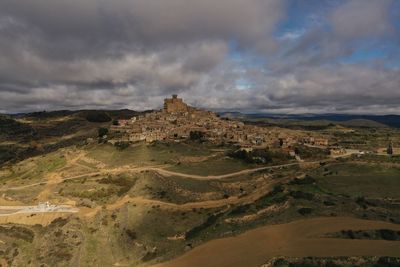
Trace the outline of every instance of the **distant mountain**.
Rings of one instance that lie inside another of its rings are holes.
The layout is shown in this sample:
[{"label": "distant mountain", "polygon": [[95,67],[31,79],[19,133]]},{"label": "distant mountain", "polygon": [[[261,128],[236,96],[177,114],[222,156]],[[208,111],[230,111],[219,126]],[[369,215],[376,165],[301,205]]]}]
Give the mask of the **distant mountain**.
[{"label": "distant mountain", "polygon": [[221,117],[235,118],[245,120],[260,120],[267,119],[278,120],[282,122],[287,120],[306,121],[324,121],[330,123],[336,123],[348,126],[361,127],[381,127],[388,126],[393,127],[400,128],[400,115],[362,115],[340,114],[272,114],[258,113],[246,114],[238,112],[220,112]]},{"label": "distant mountain", "polygon": [[86,118],[89,114],[91,115],[97,113],[105,113],[109,116],[116,119],[128,119],[134,116],[145,113],[150,111],[137,112],[133,110],[125,109],[119,110],[73,110],[75,111],[67,110],[49,111],[45,111],[26,113],[9,114],[8,117],[19,118],[47,119],[51,118],[64,117],[73,115],[79,117]]}]

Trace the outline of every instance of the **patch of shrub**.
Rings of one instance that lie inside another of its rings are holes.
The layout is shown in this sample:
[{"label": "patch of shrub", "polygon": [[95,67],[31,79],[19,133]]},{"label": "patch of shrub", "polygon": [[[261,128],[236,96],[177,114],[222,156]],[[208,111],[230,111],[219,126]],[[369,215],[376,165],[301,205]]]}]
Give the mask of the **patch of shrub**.
[{"label": "patch of shrub", "polygon": [[297,145],[295,148],[295,151],[297,155],[298,155],[302,158],[313,159],[319,159],[324,158],[331,153],[330,152],[328,149],[324,149],[312,147],[305,146],[301,145]]},{"label": "patch of shrub", "polygon": [[275,260],[274,261],[272,266],[275,267],[279,267],[290,266],[290,262],[282,258],[279,258]]},{"label": "patch of shrub", "polygon": [[288,194],[295,199],[302,199],[311,200],[315,197],[314,196],[313,194],[301,191],[292,191]]},{"label": "patch of shrub", "polygon": [[307,215],[311,214],[313,211],[313,209],[311,208],[300,208],[299,210],[298,208],[298,213],[304,216]]},{"label": "patch of shrub", "polygon": [[205,135],[204,132],[198,131],[191,131],[190,134],[190,140],[195,141],[199,141],[204,140]]},{"label": "patch of shrub", "polygon": [[204,230],[216,223],[219,218],[224,214],[222,213],[216,213],[218,214],[213,214],[209,216],[205,222],[193,228],[186,232],[185,237],[185,239],[190,239],[195,237],[201,233]]},{"label": "patch of shrub", "polygon": [[396,231],[388,229],[380,229],[378,230],[360,230],[356,231],[348,230],[343,230],[339,233],[334,234],[332,235],[336,237],[338,236],[342,238],[358,239],[379,240],[400,241],[400,231]]},{"label": "patch of shrub", "polygon": [[59,217],[55,219],[50,223],[49,227],[50,226],[57,227],[61,227],[67,224],[68,223],[68,219],[60,217]]},{"label": "patch of shrub", "polygon": [[230,211],[230,215],[238,215],[243,214],[249,211],[250,210],[252,210],[254,206],[251,204],[247,204],[239,206],[238,206],[233,209]]},{"label": "patch of shrub", "polygon": [[11,138],[17,136],[32,136],[36,134],[36,131],[28,124],[22,123],[15,120],[9,117],[4,115],[0,115],[0,135],[3,135],[11,137]]},{"label": "patch of shrub", "polygon": [[0,226],[0,233],[15,239],[21,239],[27,242],[32,243],[35,236],[34,232],[28,228],[22,227],[17,226],[7,227]]},{"label": "patch of shrub", "polygon": [[151,251],[147,252],[143,258],[141,259],[144,263],[145,262],[149,261],[157,257],[157,253],[155,252],[149,252]]},{"label": "patch of shrub", "polygon": [[380,257],[377,262],[374,266],[375,267],[396,267],[400,266],[400,258],[386,257]]},{"label": "patch of shrub", "polygon": [[121,196],[128,192],[136,182],[136,179],[132,179],[122,176],[120,176],[114,177],[109,176],[98,180],[99,183],[104,184],[109,184],[114,185],[120,187],[119,189],[114,189],[118,196]]},{"label": "patch of shrub", "polygon": [[272,192],[270,193],[275,194],[285,191],[284,190],[284,186],[281,184],[276,184],[273,188]]},{"label": "patch of shrub", "polygon": [[245,161],[246,163],[253,164],[260,164],[271,163],[273,159],[274,154],[271,151],[263,149],[256,149],[252,151],[247,151],[243,149],[242,149],[228,153],[229,157]]},{"label": "patch of shrub", "polygon": [[364,197],[360,196],[361,197],[357,197],[355,201],[357,204],[365,209],[367,208],[367,203]]},{"label": "patch of shrub", "polygon": [[135,231],[130,229],[126,229],[126,231],[125,231],[127,235],[131,240],[135,240],[137,237],[137,235]]},{"label": "patch of shrub", "polygon": [[315,183],[317,181],[314,178],[308,175],[306,175],[305,178],[299,179],[300,178],[296,178],[290,181],[289,184],[292,185],[307,185]]},{"label": "patch of shrub", "polygon": [[355,236],[353,231],[351,230],[347,230],[346,233],[347,237],[351,239],[355,239]]},{"label": "patch of shrub", "polygon": [[125,142],[121,141],[120,142],[116,142],[114,145],[117,149],[118,150],[122,151],[123,150],[127,149],[129,146],[130,145],[129,142]]},{"label": "patch of shrub", "polygon": [[330,201],[326,200],[328,201],[324,201],[323,204],[326,206],[333,206],[336,204],[334,202]]},{"label": "patch of shrub", "polygon": [[104,127],[98,129],[98,137],[102,137],[108,134],[108,129],[106,128],[102,128]]},{"label": "patch of shrub", "polygon": [[256,209],[259,209],[271,204],[281,203],[287,200],[288,198],[287,194],[284,193],[284,186],[280,184],[276,184],[278,185],[275,185],[272,191],[266,194],[255,201],[256,207]]},{"label": "patch of shrub", "polygon": [[400,239],[400,237],[395,231],[388,229],[379,229],[378,232],[382,239],[387,240],[395,241],[396,240]]},{"label": "patch of shrub", "polygon": [[0,146],[0,163],[2,163],[13,159],[18,156],[17,155],[15,147],[11,146]]}]

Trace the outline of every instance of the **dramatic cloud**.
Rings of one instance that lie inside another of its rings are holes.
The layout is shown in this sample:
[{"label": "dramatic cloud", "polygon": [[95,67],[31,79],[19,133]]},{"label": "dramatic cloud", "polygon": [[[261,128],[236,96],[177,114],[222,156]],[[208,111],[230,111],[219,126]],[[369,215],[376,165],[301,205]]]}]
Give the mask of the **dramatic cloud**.
[{"label": "dramatic cloud", "polygon": [[393,0],[353,0],[344,4],[335,10],[331,16],[332,25],[334,33],[340,38],[353,39],[363,37],[378,36],[386,34],[393,30],[388,18],[389,7],[393,4]]},{"label": "dramatic cloud", "polygon": [[[117,108],[147,109],[160,107],[163,98],[173,93],[180,93],[191,103],[205,108],[271,112],[359,112],[363,111],[400,113],[394,102],[399,101],[399,66],[393,59],[399,55],[399,36],[398,13],[392,11],[400,8],[398,2],[387,0],[316,1],[315,9],[308,1],[301,10],[292,0],[112,0],[41,0],[29,1],[1,0],[0,5],[0,112],[15,112],[48,109]],[[294,18],[297,10],[306,22]]]}]

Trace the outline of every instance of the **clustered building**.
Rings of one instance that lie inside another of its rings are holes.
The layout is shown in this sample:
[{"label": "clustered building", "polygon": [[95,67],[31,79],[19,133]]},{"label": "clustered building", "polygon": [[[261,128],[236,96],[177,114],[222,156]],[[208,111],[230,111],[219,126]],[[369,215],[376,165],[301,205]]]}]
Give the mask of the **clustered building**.
[{"label": "clustered building", "polygon": [[289,134],[278,129],[261,127],[250,125],[245,125],[243,122],[221,118],[216,113],[199,109],[189,106],[180,98],[175,94],[170,98],[164,99],[164,106],[162,110],[135,117],[128,120],[119,120],[118,125],[111,126],[111,131],[116,138],[115,141],[126,141],[131,142],[144,141],[150,143],[156,141],[171,141],[190,138],[191,133],[201,133],[202,137],[211,142],[218,143],[232,143],[240,145],[241,147],[270,146],[280,141],[282,148],[289,147],[296,143],[311,143],[321,145],[327,145],[327,141],[312,138],[312,139],[305,141],[303,136]]}]

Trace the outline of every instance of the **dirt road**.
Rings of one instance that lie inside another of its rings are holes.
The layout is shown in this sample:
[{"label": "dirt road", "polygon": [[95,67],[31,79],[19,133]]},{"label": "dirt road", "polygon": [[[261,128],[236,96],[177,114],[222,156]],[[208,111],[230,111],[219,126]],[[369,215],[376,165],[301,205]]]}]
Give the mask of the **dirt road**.
[{"label": "dirt road", "polygon": [[[12,187],[4,188],[0,188],[0,191],[15,190],[25,189],[31,187],[42,185],[46,185],[50,183],[54,185],[68,180],[80,179],[84,177],[89,177],[104,174],[114,174],[126,172],[132,172],[153,171],[166,176],[175,176],[193,179],[206,180],[215,180],[227,178],[245,174],[248,174],[263,170],[278,168],[293,166],[301,164],[297,162],[293,163],[279,165],[269,166],[244,170],[227,174],[221,175],[204,176],[182,173],[166,170],[160,167],[151,167],[153,166],[145,167],[121,167],[114,169],[104,169],[100,171],[86,173],[70,177],[58,178],[56,182],[53,180],[34,183],[27,185]],[[56,173],[52,173],[52,175],[56,175]]]},{"label": "dirt road", "polygon": [[131,203],[145,205],[158,205],[162,208],[166,208],[184,210],[190,210],[194,208],[214,208],[228,205],[237,204],[245,204],[253,202],[271,190],[276,183],[272,182],[267,185],[261,188],[255,192],[246,196],[241,197],[233,196],[232,197],[214,200],[199,201],[195,202],[190,202],[182,204],[177,204],[169,202],[165,202],[160,200],[151,199],[147,199],[143,197],[130,197],[126,195],[114,203],[113,204],[105,205],[108,210],[113,210],[121,207],[127,203]]},{"label": "dirt road", "polygon": [[295,162],[295,163],[284,164],[271,166],[259,167],[260,168],[247,169],[231,173],[220,175],[212,175],[206,176],[189,174],[176,172],[158,168],[149,168],[149,170],[152,170],[157,172],[160,174],[168,176],[175,176],[194,179],[205,180],[216,180],[221,179],[228,178],[241,175],[253,173],[259,171],[265,170],[272,169],[287,167],[298,165],[300,164],[299,162]]},{"label": "dirt road", "polygon": [[327,233],[350,229],[355,230],[380,229],[385,228],[385,229],[400,230],[400,225],[397,225],[379,221],[373,221],[344,217],[328,217],[326,218],[317,218],[300,220],[285,224],[265,226],[257,229],[252,230],[238,236],[234,237],[213,240],[197,247],[182,256],[167,262],[156,265],[153,267],[185,267],[189,266],[228,267],[239,267],[243,266],[254,267],[261,265],[271,258],[276,256],[297,257],[303,257],[312,256],[319,257],[342,256],[389,256],[400,257],[400,241],[372,240],[359,240],[328,238],[322,238],[321,236]]}]

